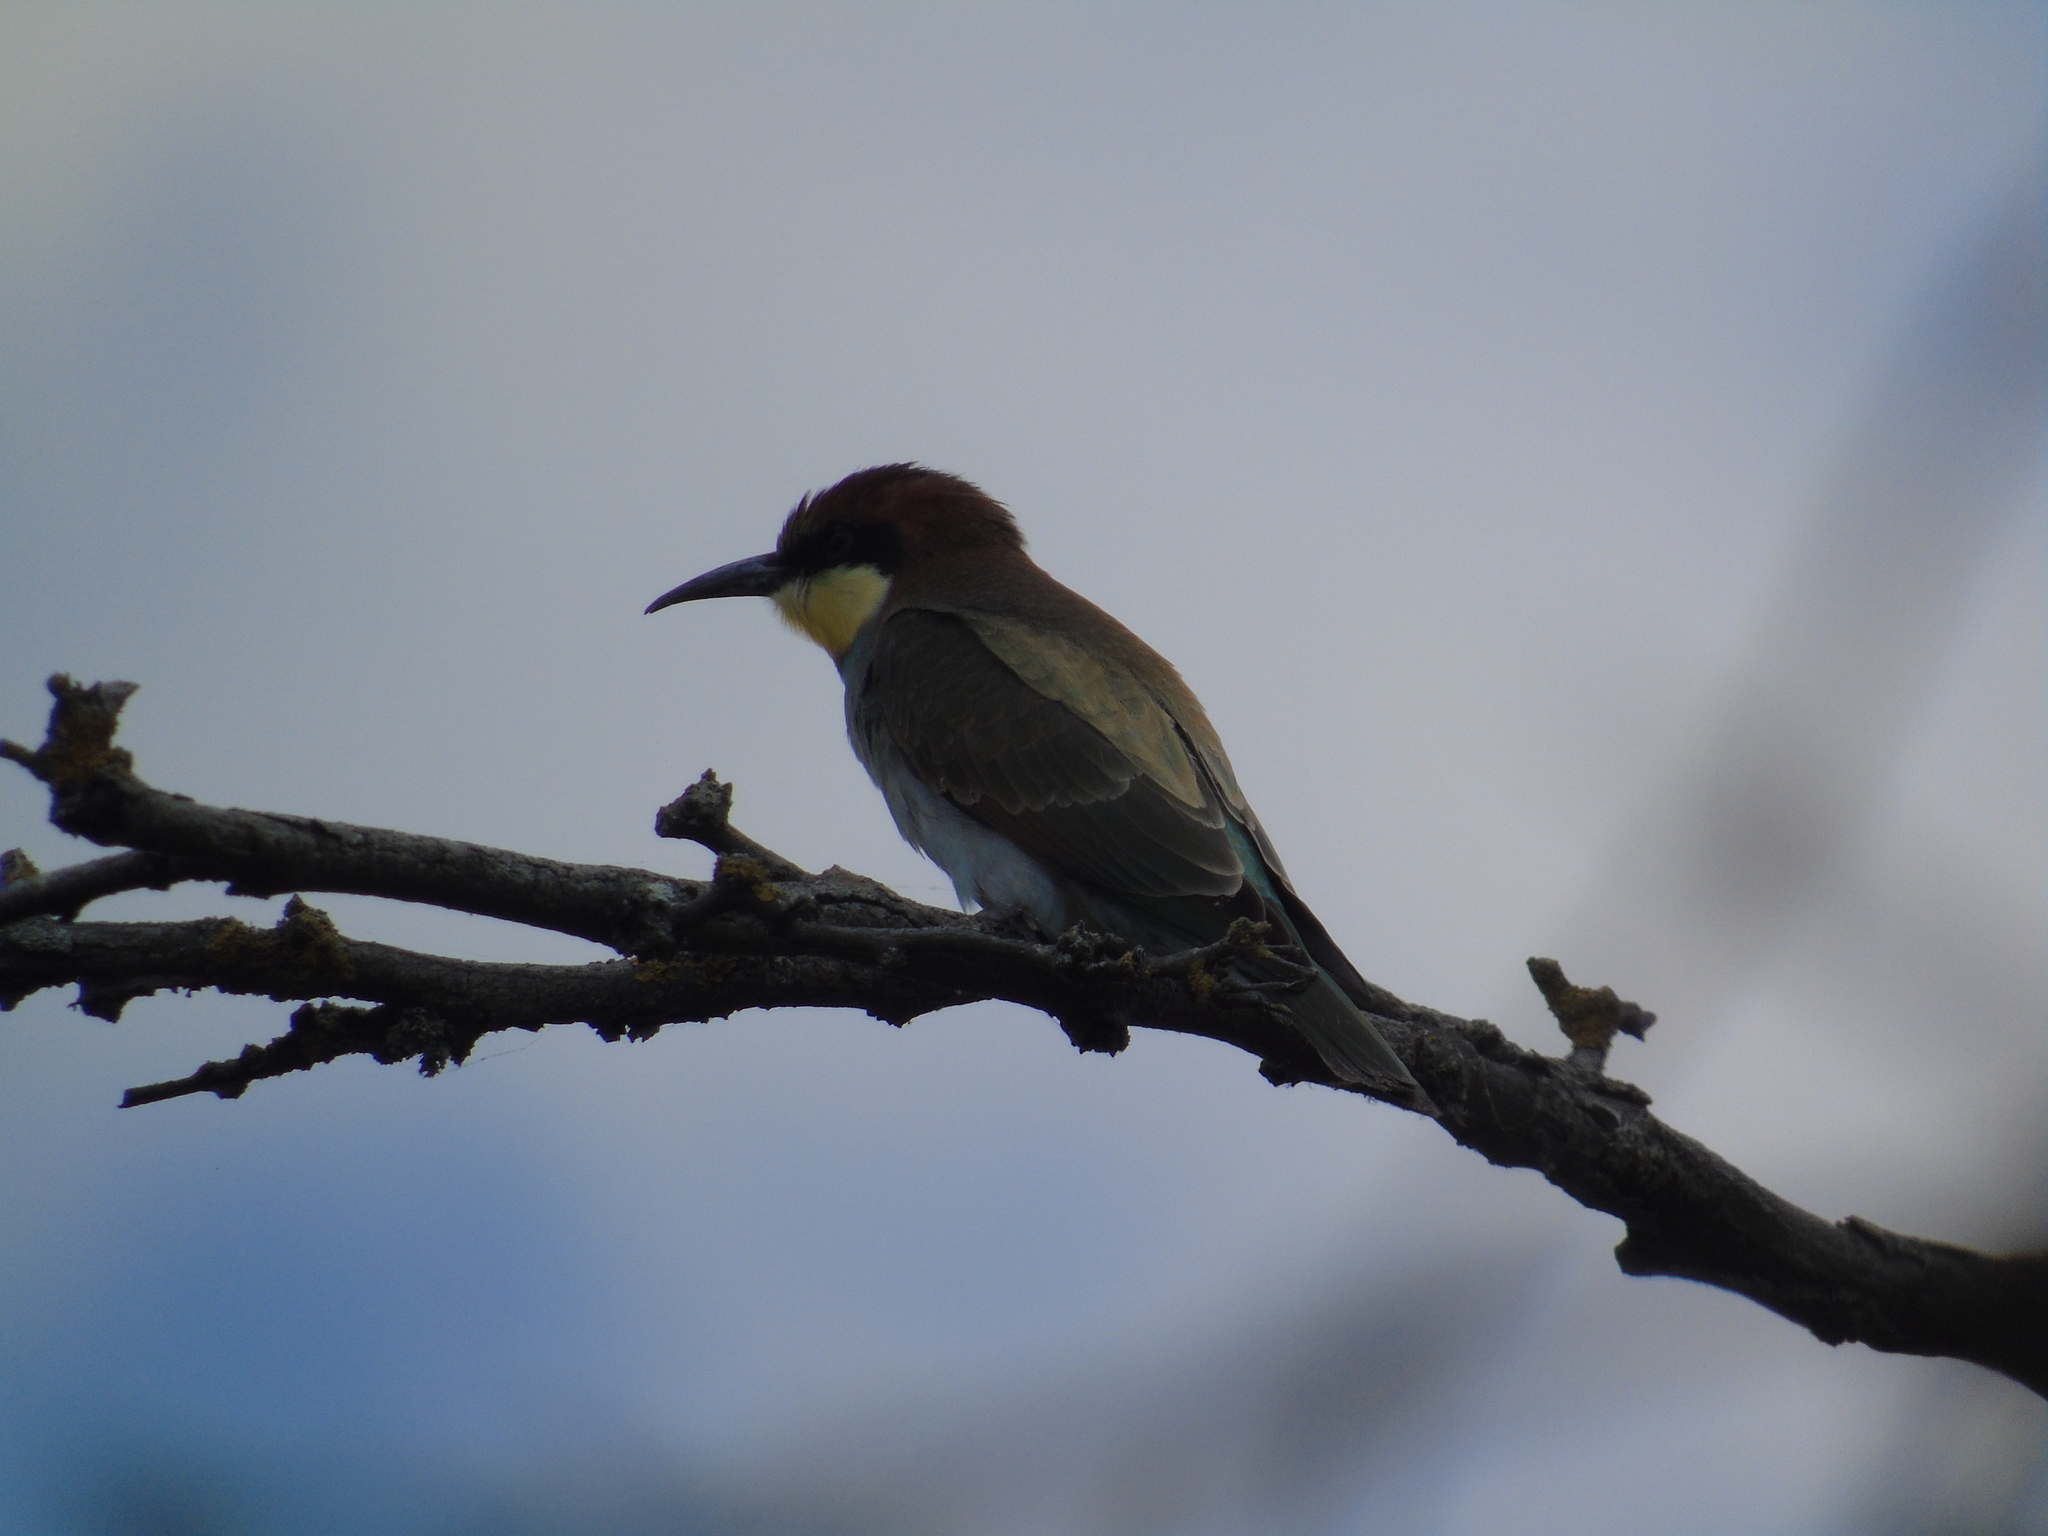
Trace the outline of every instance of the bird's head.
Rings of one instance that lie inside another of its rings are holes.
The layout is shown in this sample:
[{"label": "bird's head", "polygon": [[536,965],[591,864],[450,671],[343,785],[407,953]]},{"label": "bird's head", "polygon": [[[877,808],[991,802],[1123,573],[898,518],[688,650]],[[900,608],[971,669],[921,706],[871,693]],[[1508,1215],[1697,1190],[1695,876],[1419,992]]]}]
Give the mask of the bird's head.
[{"label": "bird's head", "polygon": [[774,552],[737,561],[696,577],[657,598],[645,612],[700,599],[737,596],[770,596],[784,619],[841,661],[862,629],[884,605],[897,579],[959,559],[1023,550],[1023,539],[1006,509],[964,479],[905,462],[857,471],[823,492],[803,497],[787,516]]}]

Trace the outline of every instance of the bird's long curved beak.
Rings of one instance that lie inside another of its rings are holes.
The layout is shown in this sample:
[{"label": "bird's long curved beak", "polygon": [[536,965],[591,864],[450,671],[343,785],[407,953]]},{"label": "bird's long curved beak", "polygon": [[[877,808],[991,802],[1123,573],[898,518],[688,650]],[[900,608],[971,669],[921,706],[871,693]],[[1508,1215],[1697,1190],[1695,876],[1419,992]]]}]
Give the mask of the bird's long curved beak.
[{"label": "bird's long curved beak", "polygon": [[787,581],[789,573],[778,555],[770,553],[736,561],[703,574],[674,588],[653,601],[644,611],[649,614],[673,605],[696,600],[740,596],[770,596]]}]

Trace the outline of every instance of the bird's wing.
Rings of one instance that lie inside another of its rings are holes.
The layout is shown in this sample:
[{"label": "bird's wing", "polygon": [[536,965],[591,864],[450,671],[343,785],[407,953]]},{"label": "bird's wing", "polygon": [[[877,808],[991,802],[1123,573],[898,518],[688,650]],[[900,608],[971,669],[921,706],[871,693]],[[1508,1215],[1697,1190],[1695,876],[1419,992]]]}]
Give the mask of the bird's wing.
[{"label": "bird's wing", "polygon": [[1192,695],[1175,701],[1213,745],[1213,751],[1143,683],[1096,651],[1031,630],[1022,621],[907,606],[883,619],[853,711],[855,730],[884,733],[920,779],[1057,872],[1114,895],[1121,910],[1178,945],[1219,938],[1233,915],[1264,916],[1289,941],[1303,941],[1320,964],[1326,953],[1343,974],[1320,973],[1289,1002],[1297,1026],[1335,1075],[1395,1101],[1425,1108],[1428,1102],[1350,995],[1366,986],[1286,881]]},{"label": "bird's wing", "polygon": [[1175,717],[1139,677],[1084,642],[1021,618],[973,611],[956,614],[990,652],[1035,693],[1066,706],[1118,748],[1132,766],[1191,809],[1207,811],[1213,803]]},{"label": "bird's wing", "polygon": [[[980,612],[957,614],[990,650],[1038,693],[1065,704],[1117,745],[1148,777],[1190,807],[1219,806],[1248,834],[1261,861],[1278,886],[1292,894],[1292,885],[1270,840],[1238,784],[1219,736],[1196,697],[1163,660],[1149,685],[1084,644],[1018,618]],[[1164,701],[1159,694],[1162,682],[1171,693]]]},{"label": "bird's wing", "polygon": [[[1229,896],[1242,887],[1244,874],[1226,827],[1227,812],[1189,757],[1170,715],[1134,680],[1080,648],[1051,643],[1032,655],[1033,677],[1021,676],[1010,656],[997,654],[967,615],[907,607],[887,616],[878,630],[864,685],[853,702],[856,730],[885,732],[918,777],[1055,871],[1112,892],[1138,897]],[[1079,696],[1086,715],[1066,701]]]}]

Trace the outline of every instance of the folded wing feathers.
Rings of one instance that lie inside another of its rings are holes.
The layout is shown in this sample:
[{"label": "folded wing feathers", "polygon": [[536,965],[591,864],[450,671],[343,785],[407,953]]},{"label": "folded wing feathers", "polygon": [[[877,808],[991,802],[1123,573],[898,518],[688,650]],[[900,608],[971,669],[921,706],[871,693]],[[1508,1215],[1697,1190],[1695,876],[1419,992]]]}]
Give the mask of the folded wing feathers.
[{"label": "folded wing feathers", "polygon": [[[1097,723],[1117,724],[1099,700],[1085,710],[1071,697],[1042,693],[984,643],[966,615],[904,608],[883,621],[857,711],[881,724],[918,776],[1059,872],[1136,895],[1229,894],[1241,881],[1241,867],[1224,833],[1225,813],[1180,744],[1170,716],[1147,696],[1143,712],[1157,718],[1117,730],[1127,740],[1145,741],[1154,758],[1164,757],[1156,742],[1164,731],[1173,751],[1156,773]],[[1176,776],[1195,786],[1191,801],[1162,781]],[[1103,677],[1111,672],[1096,662],[1085,675]],[[1036,670],[1051,685],[1052,671]]]}]

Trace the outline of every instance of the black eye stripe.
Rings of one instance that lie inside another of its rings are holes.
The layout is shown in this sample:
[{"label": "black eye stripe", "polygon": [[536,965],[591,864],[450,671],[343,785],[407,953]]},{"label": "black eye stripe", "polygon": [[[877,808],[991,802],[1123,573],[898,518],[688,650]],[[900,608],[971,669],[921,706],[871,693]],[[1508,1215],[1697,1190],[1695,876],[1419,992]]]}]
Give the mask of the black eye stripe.
[{"label": "black eye stripe", "polygon": [[837,522],[808,534],[784,551],[784,559],[801,574],[813,574],[839,567],[872,565],[887,575],[894,575],[903,561],[902,533],[893,525],[880,522],[853,523]]}]

